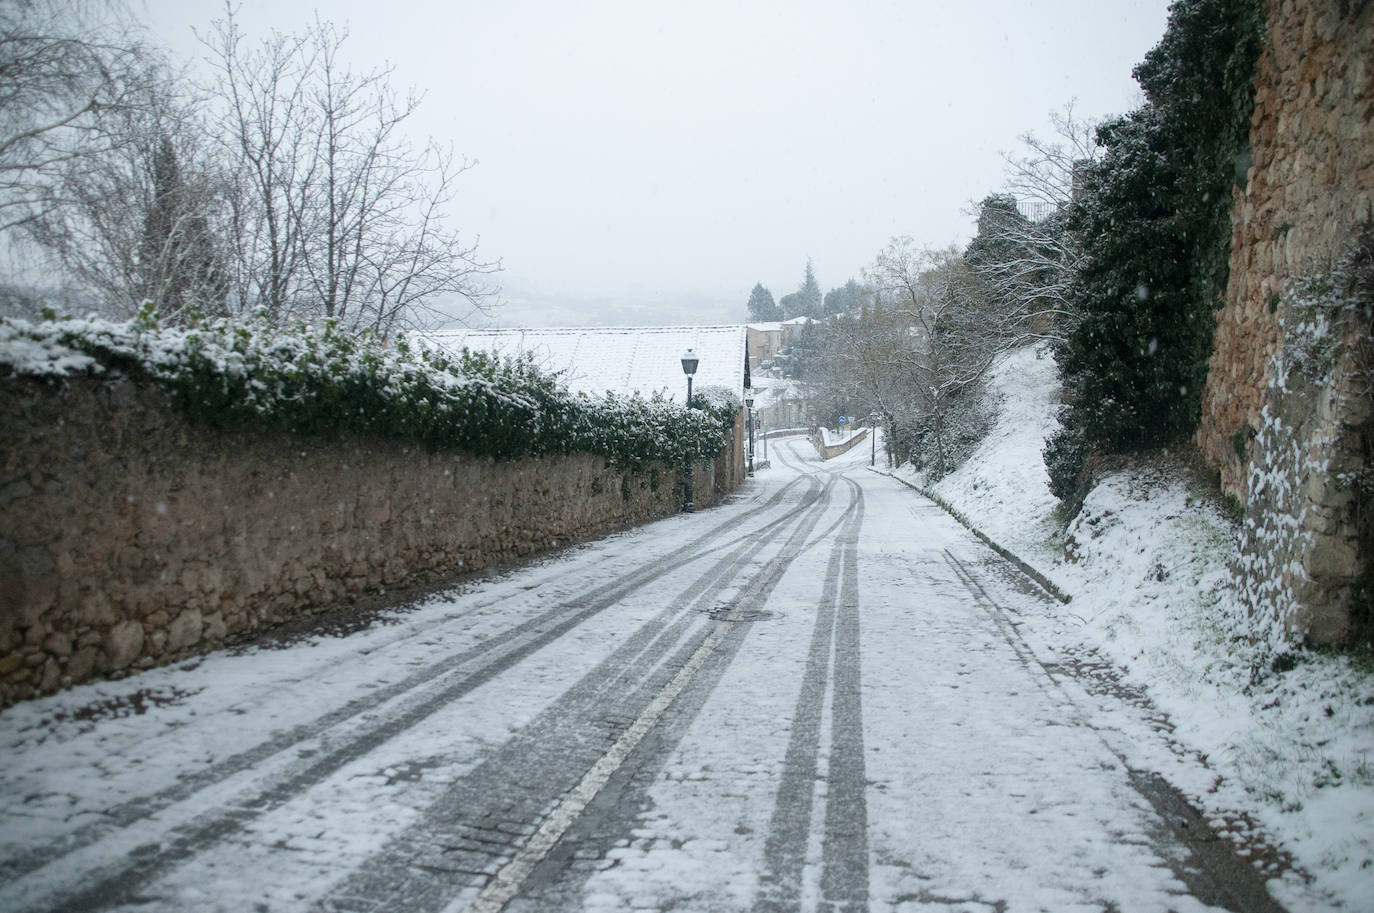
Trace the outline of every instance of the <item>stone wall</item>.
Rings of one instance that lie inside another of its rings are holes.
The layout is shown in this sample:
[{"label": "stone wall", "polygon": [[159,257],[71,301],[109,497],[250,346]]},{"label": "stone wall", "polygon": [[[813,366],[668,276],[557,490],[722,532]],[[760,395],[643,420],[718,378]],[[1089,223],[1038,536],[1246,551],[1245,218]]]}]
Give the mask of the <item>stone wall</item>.
[{"label": "stone wall", "polygon": [[[1272,384],[1274,365],[1285,361],[1283,322],[1295,323],[1299,316],[1287,314],[1295,281],[1327,269],[1351,247],[1362,225],[1374,215],[1374,5],[1355,0],[1269,0],[1267,38],[1257,68],[1246,187],[1235,195],[1229,286],[1218,320],[1197,443],[1205,459],[1220,470],[1223,488],[1247,504],[1247,530],[1288,524],[1298,552],[1284,565],[1292,579],[1282,583],[1291,607],[1278,622],[1312,642],[1342,642],[1352,635],[1350,587],[1369,557],[1356,554],[1358,508],[1351,492],[1338,483],[1339,474],[1361,469],[1360,435],[1349,432],[1368,417],[1368,404],[1336,384]],[[1268,481],[1266,492],[1250,492],[1250,478],[1271,478],[1269,468],[1289,459],[1287,454],[1255,452],[1281,445],[1302,456],[1289,483],[1300,496],[1278,505],[1276,486]],[[1274,544],[1256,538],[1255,548],[1272,549]],[[1290,521],[1274,520],[1274,511],[1286,513]],[[1271,564],[1254,555],[1257,569]],[[1246,584],[1261,589],[1268,583],[1257,580]]]},{"label": "stone wall", "polygon": [[[681,505],[681,470],[664,466],[633,474],[607,470],[602,458],[584,455],[503,462],[372,438],[335,440],[189,424],[157,390],[122,380],[80,379],[54,383],[24,378],[0,379],[0,698],[0,705],[108,674],[159,664],[230,638],[389,587],[443,580],[675,513]],[[695,467],[695,504],[709,506],[745,477],[739,421],[728,452],[713,465]]]},{"label": "stone wall", "polygon": [[865,429],[842,443],[832,445],[825,443],[822,435],[818,434],[811,438],[822,460],[828,460],[845,453],[867,440],[869,431]]},{"label": "stone wall", "polygon": [[1267,40],[1258,63],[1246,188],[1236,196],[1229,285],[1218,320],[1198,442],[1205,458],[1221,469],[1224,489],[1244,497],[1247,471],[1246,443],[1256,435],[1271,361],[1278,345],[1278,314],[1288,279],[1327,265],[1344,252],[1362,222],[1374,216],[1374,20],[1374,3],[1348,0],[1270,0]]}]

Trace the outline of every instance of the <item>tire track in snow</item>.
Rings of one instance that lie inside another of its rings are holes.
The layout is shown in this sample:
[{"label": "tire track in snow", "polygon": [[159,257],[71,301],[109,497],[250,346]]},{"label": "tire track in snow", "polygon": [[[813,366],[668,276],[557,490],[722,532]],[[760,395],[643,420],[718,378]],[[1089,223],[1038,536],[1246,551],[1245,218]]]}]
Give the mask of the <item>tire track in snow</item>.
[{"label": "tire track in snow", "polygon": [[51,897],[53,886],[20,884],[41,879],[43,869],[153,815],[194,798],[198,793],[347,724],[447,677],[455,679],[378,721],[365,721],[363,730],[342,735],[335,747],[327,744],[304,761],[293,758],[265,784],[227,808],[174,828],[164,841],[118,863],[100,867],[81,880],[88,885],[45,909],[56,911],[95,910],[134,892],[166,867],[180,863],[281,805],[514,665],[632,593],[693,562],[722,551],[746,551],[768,533],[815,506],[812,500],[820,484],[800,476],[771,496],[762,509],[776,509],[790,490],[803,481],[810,482],[806,496],[761,528],[723,543],[718,540],[748,522],[752,515],[741,513],[695,537],[672,555],[638,569],[622,579],[590,589],[463,652],[347,704],[309,724],[299,726],[179,780],[174,786],[109,809],[101,820],[0,863],[0,902],[16,893],[36,893]]},{"label": "tire track in snow", "polygon": [[841,910],[867,910],[868,891],[867,824],[860,685],[857,585],[857,540],[863,517],[862,487],[846,478],[853,495],[845,526],[832,547],[808,654],[807,667],[792,718],[791,732],[764,851],[763,870],[753,908],[760,913],[781,913],[801,910],[803,873],[814,820],[813,806],[818,780],[821,732],[826,694],[831,686],[830,668],[834,665],[830,762],[827,776],[828,789],[823,829],[821,886],[824,901]]},{"label": "tire track in snow", "polygon": [[[521,913],[554,913],[578,907],[580,893],[611,849],[634,837],[636,822],[632,815],[653,805],[649,794],[677,747],[696,720],[754,625],[747,614],[726,633],[724,640],[664,718],[605,785],[591,806],[569,829],[564,839],[533,869],[518,900]],[[828,527],[828,532],[799,541],[794,558],[806,552],[820,539],[852,520],[857,505],[852,498],[838,520]],[[749,613],[754,606],[763,606],[766,592],[761,597],[739,602],[733,609],[740,613]],[[493,908],[477,907],[465,913],[492,913]],[[827,473],[832,484],[837,474]],[[770,591],[777,578],[769,580]],[[447,913],[457,913],[457,904]],[[862,882],[867,889],[866,871]]]},{"label": "tire track in snow", "polygon": [[868,910],[869,890],[865,750],[862,705],[862,683],[858,579],[858,537],[863,517],[863,494],[861,486],[851,482],[855,489],[856,508],[854,521],[841,538],[843,577],[836,620],[832,709],[832,739],[823,841],[822,909],[857,913]]},{"label": "tire track in snow", "polygon": [[[396,838],[315,906],[318,911],[385,911],[401,905],[410,913],[462,908],[493,913],[518,894],[527,881],[552,883],[545,861],[561,870],[570,853],[557,851],[568,829],[586,825],[582,817],[592,799],[624,768],[637,771],[662,762],[733,659],[751,626],[746,613],[763,602],[797,556],[830,504],[829,483],[796,524],[780,551],[744,582],[724,618],[701,625],[704,610],[718,618],[721,598],[768,542],[762,539],[709,570],[635,636],[652,642],[645,646],[625,644],[518,735],[458,782],[425,812],[422,822]],[[673,736],[665,736],[658,719],[686,690],[690,710],[674,717]],[[632,823],[616,820],[617,833]]]}]

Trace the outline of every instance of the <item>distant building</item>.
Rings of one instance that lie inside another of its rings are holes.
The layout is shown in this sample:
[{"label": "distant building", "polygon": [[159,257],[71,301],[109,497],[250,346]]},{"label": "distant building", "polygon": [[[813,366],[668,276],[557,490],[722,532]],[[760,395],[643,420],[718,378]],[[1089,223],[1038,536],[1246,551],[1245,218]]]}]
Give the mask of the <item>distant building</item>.
[{"label": "distant building", "polygon": [[755,411],[765,432],[786,429],[804,428],[808,425],[807,401],[799,385],[794,381],[772,376],[759,376],[754,389]]},{"label": "distant building", "polygon": [[784,326],[782,322],[749,323],[746,327],[751,373],[757,374],[762,363],[771,363],[783,345]]}]

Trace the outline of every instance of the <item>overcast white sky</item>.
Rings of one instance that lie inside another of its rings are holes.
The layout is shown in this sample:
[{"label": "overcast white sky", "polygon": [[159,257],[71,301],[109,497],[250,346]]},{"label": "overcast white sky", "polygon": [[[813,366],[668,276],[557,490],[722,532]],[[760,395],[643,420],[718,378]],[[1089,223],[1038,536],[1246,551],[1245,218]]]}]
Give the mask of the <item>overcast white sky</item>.
[{"label": "overcast white sky", "polygon": [[[967,208],[1003,183],[1002,158],[1026,131],[1049,134],[1048,113],[1074,98],[1087,117],[1126,112],[1140,101],[1129,71],[1164,32],[1167,0],[984,0],[976,3],[881,0],[755,2],[620,0],[331,0],[242,0],[238,18],[249,36],[300,29],[315,13],[351,27],[347,57],[361,68],[393,63],[395,84],[427,93],[412,125],[418,139],[432,134],[480,164],[463,176],[453,224],[480,238],[484,255],[502,259],[515,322],[599,323],[607,319],[597,303],[656,302],[665,323],[741,319],[750,288],[760,280],[778,296],[798,287],[808,255],[824,290],[856,277],[891,236],[903,233],[937,247],[967,240],[972,227]],[[156,36],[183,57],[198,53],[191,31],[224,14],[221,0],[144,0],[141,12]],[[520,312],[540,302],[549,308],[544,320]]]}]

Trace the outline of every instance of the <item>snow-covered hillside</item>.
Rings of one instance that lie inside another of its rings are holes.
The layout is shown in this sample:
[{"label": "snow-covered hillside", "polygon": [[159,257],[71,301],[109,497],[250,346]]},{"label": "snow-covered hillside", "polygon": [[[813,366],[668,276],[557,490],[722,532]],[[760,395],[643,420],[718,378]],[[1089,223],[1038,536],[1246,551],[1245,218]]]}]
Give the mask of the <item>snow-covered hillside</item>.
[{"label": "snow-covered hillside", "polygon": [[1238,608],[1229,569],[1236,552],[1236,527],[1215,495],[1197,483],[1181,459],[1158,453],[1100,478],[1067,530],[1062,529],[1041,457],[1045,437],[1056,429],[1057,384],[1054,362],[1043,348],[1019,350],[1002,359],[992,376],[989,394],[1000,400],[997,424],[968,462],[933,486],[907,468],[895,473],[946,502],[983,533],[1042,572],[1073,600],[1050,617],[1029,620],[1027,633],[1059,657],[1102,657],[1118,668],[1122,686],[1143,690],[1152,706],[1166,712],[1177,749],[1207,763],[1168,765],[1167,759],[1150,758],[1204,810],[1234,823],[1234,811],[1258,823],[1281,855],[1290,854],[1297,869],[1285,879],[1290,885],[1305,872],[1319,892],[1347,910],[1366,910],[1374,890],[1374,669],[1368,660],[1305,651],[1294,669],[1252,678],[1252,653],[1230,634]]}]

